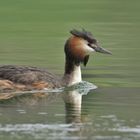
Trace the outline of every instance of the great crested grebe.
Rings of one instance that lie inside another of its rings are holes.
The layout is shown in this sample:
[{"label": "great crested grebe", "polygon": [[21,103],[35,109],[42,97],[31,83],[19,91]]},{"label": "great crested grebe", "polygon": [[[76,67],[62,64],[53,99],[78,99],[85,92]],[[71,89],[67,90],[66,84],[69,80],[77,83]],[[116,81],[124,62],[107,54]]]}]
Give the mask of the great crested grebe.
[{"label": "great crested grebe", "polygon": [[4,89],[23,90],[27,90],[40,89],[49,88],[47,89],[53,88],[57,88],[65,86],[70,86],[77,83],[82,81],[80,63],[83,63],[85,67],[87,63],[89,58],[90,53],[95,52],[93,51],[107,54],[111,54],[111,52],[99,46],[99,45],[98,41],[94,38],[92,34],[84,29],[81,31],[74,29],[69,32],[73,35],[66,41],[64,50],[65,50],[66,61],[65,64],[65,70],[64,74],[62,78],[58,78],[57,76],[50,73],[45,69],[36,68],[36,67],[16,66],[8,65],[0,66],[0,89],[6,90]]}]

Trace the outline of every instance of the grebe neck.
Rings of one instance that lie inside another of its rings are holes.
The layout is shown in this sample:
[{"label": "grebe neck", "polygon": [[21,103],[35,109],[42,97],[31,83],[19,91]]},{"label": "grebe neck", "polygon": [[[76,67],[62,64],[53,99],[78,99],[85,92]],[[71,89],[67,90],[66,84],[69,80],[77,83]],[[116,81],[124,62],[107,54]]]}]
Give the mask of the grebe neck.
[{"label": "grebe neck", "polygon": [[66,60],[65,69],[64,78],[63,76],[64,83],[68,86],[70,86],[74,84],[78,83],[82,81],[81,72],[81,70],[80,63],[77,63],[77,64],[73,61]]}]

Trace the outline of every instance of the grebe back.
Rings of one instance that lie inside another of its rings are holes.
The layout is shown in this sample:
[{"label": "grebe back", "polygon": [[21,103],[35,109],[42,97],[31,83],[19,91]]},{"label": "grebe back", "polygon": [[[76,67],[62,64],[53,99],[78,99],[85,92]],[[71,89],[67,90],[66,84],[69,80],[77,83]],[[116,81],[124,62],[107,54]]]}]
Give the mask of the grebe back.
[{"label": "grebe back", "polygon": [[0,66],[0,89],[4,89],[25,90],[39,89],[50,88],[57,88],[65,86],[70,86],[74,84],[82,81],[80,64],[83,63],[85,67],[87,63],[89,58],[90,53],[95,52],[93,51],[107,54],[111,54],[111,52],[101,47],[100,47],[98,42],[93,36],[91,33],[85,30],[79,31],[75,29],[69,32],[73,35],[66,41],[64,51],[65,49],[65,59],[66,57],[65,64],[65,70],[64,74],[62,78],[60,78],[53,74],[49,72],[45,69],[41,69],[36,67],[18,66],[8,65]]}]

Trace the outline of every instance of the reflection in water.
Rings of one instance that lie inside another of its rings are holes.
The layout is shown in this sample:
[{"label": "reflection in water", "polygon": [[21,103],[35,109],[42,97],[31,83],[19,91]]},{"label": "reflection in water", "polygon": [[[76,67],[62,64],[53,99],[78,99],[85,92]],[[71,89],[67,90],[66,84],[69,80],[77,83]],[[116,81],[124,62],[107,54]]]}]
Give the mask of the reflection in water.
[{"label": "reflection in water", "polygon": [[82,97],[82,93],[81,95],[78,91],[74,90],[76,91],[69,91],[63,95],[64,102],[65,102],[66,118],[66,122],[69,123],[74,123],[72,122],[80,123],[81,121],[81,109]]},{"label": "reflection in water", "polygon": [[69,123],[81,123],[81,113],[82,97],[83,95],[87,95],[89,91],[97,88],[97,86],[96,86],[91,83],[84,81],[71,87],[65,90],[65,93],[63,95],[63,99],[65,103],[66,117],[66,122]]},{"label": "reflection in water", "polygon": [[57,100],[59,98],[63,99],[65,105],[65,109],[66,123],[81,123],[81,109],[82,99],[82,95],[86,95],[91,89],[95,89],[97,87],[92,84],[87,82],[84,82],[80,83],[71,87],[68,87],[66,88],[48,91],[31,91],[19,93],[1,93],[0,96],[1,96],[0,100],[0,104],[5,104],[5,105],[9,104],[14,104],[18,106],[28,106],[26,107],[35,105],[38,106],[42,106],[42,105],[47,107],[47,105],[51,104]]},{"label": "reflection in water", "polygon": [[[84,84],[80,84],[75,86],[66,88],[62,90],[63,89],[57,90],[59,91],[48,92],[44,91],[38,92],[31,93],[33,92],[17,93],[11,95],[13,96],[9,96],[10,94],[6,94],[8,98],[1,99],[0,102],[0,109],[1,116],[0,121],[1,119],[0,126],[0,133],[3,137],[7,137],[7,133],[14,133],[13,138],[14,139],[16,139],[16,137],[26,139],[26,137],[31,137],[31,139],[36,139],[36,137],[40,139],[46,139],[46,137],[49,139],[58,139],[58,137],[62,137],[62,139],[69,139],[70,134],[71,135],[73,139],[83,139],[83,135],[86,130],[83,124],[81,124],[81,114],[82,96],[87,94],[91,88],[92,87]],[[65,105],[65,113],[64,111],[64,107]],[[62,115],[60,116],[55,116],[57,115]],[[2,108],[3,111],[1,111]],[[0,138],[1,140],[1,135]],[[63,104],[64,101],[64,105]]]},{"label": "reflection in water", "polygon": [[[47,92],[25,93],[19,94],[9,99],[1,100],[0,103],[0,139],[8,139],[12,137],[8,134],[13,134],[13,139],[27,139],[28,136],[30,140],[31,139],[47,139],[58,139],[58,137],[64,139],[69,139],[70,136],[72,140],[73,139],[106,139],[110,140],[114,139],[118,140],[123,139],[140,138],[139,111],[139,89],[134,92],[134,89],[123,88],[119,90],[116,88],[99,88],[96,92],[95,90],[91,91],[89,95],[84,98],[84,102],[82,102],[82,96],[87,94],[89,87],[85,87],[76,88],[78,87],[70,88],[66,88],[62,90],[58,91],[51,92],[45,93]],[[65,111],[63,110],[65,106]],[[94,95],[91,93],[95,93]]]},{"label": "reflection in water", "polygon": [[[91,84],[83,82],[77,85],[70,87],[64,88],[66,89],[55,90],[51,92],[42,91],[18,93],[14,93],[9,96],[11,94],[5,94],[9,98],[4,98],[0,100],[0,109],[4,110],[2,113],[0,127],[0,136],[1,134],[5,137],[8,135],[3,134],[3,132],[10,133],[14,133],[14,140],[16,136],[18,137],[25,138],[26,136],[33,137],[32,139],[36,138],[34,137],[38,137],[41,139],[50,138],[58,139],[58,137],[63,137],[63,139],[69,139],[69,136],[72,135],[74,139],[80,139],[84,137],[82,136],[84,129],[83,124],[81,124],[81,112],[82,96],[87,94],[92,88]],[[8,105],[9,106],[6,110],[5,112],[5,109]],[[61,119],[62,123],[58,123],[61,121],[58,119]],[[59,116],[56,117],[56,115],[61,115],[61,117]],[[94,89],[96,87],[94,86],[93,86]],[[65,112],[64,110],[63,108],[65,108]],[[4,125],[1,124],[4,123]],[[8,120],[7,118],[8,115]]]},{"label": "reflection in water", "polygon": [[0,93],[0,104],[2,103],[7,104],[11,103],[23,105],[22,104],[29,106],[34,105],[38,105],[43,104],[45,105],[51,102],[57,98],[59,98],[57,97],[61,94],[59,93],[63,93],[62,92],[61,88],[60,90],[53,90],[51,91],[47,90],[49,91],[44,90],[40,91],[30,91],[20,92],[4,93]]}]

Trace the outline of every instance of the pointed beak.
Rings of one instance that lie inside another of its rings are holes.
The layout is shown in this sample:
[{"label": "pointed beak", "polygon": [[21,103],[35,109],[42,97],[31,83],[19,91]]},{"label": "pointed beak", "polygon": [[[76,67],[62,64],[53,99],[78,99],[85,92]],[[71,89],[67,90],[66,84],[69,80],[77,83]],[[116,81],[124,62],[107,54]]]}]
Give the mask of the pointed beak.
[{"label": "pointed beak", "polygon": [[112,54],[110,51],[99,46],[99,43],[98,45],[97,43],[90,46],[97,52],[107,54],[113,55]]}]

